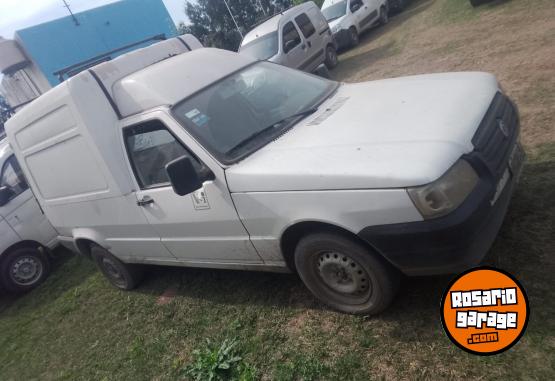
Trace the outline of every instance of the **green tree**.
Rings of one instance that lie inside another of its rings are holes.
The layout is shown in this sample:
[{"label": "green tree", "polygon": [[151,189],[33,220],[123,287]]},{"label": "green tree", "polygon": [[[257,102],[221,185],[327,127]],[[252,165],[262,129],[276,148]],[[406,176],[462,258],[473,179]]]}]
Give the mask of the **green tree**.
[{"label": "green tree", "polygon": [[[231,50],[237,50],[242,39],[235,25],[223,0],[198,0],[194,2],[185,2],[185,12],[191,24],[179,24],[180,33],[190,33],[196,36],[206,46],[211,46]],[[302,0],[226,0],[242,33],[247,33],[256,23],[297,3],[302,3]],[[315,0],[318,5],[324,0]]]}]

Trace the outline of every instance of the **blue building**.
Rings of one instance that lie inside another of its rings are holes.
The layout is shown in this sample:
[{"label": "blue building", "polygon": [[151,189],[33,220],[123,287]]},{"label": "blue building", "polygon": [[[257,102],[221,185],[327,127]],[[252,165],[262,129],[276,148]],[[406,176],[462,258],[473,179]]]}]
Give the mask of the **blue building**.
[{"label": "blue building", "polygon": [[[14,36],[14,40],[0,40],[0,68],[4,74],[3,85],[3,92],[12,106],[33,99],[55,85],[82,70],[113,58],[128,51],[177,35],[177,29],[162,0],[122,0],[117,2],[65,17],[17,31]],[[17,65],[12,65],[14,60],[4,58],[18,56],[17,52],[13,54],[11,49],[18,49],[25,60]],[[1,60],[9,60],[5,64]]]}]

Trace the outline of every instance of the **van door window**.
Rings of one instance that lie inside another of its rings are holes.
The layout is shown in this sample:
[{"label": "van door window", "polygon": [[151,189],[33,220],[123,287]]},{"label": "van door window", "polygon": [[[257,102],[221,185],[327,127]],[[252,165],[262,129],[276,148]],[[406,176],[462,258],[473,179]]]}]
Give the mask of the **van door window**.
[{"label": "van door window", "polygon": [[283,45],[284,53],[287,53],[297,46],[301,43],[301,38],[296,28],[292,22],[288,22],[283,28]]},{"label": "van door window", "polygon": [[304,13],[301,14],[294,19],[301,30],[305,38],[307,38],[311,36],[315,32],[315,28],[308,16]]},{"label": "van door window", "polygon": [[143,124],[127,127],[124,131],[124,135],[125,143],[129,158],[135,174],[137,181],[142,189],[164,186],[169,186],[170,182],[165,169],[166,164],[182,156],[188,156],[196,169],[200,170],[201,166],[199,162],[167,129],[160,121],[150,121]]},{"label": "van door window", "polygon": [[350,9],[353,13],[357,11],[361,8],[362,8],[363,4],[362,0],[351,0],[350,5]]},{"label": "van door window", "polygon": [[28,185],[26,181],[22,171],[14,155],[11,155],[6,161],[3,166],[2,171],[0,182],[0,187],[6,187],[10,189],[14,193],[10,198],[10,200],[16,197],[23,192],[28,189]]}]

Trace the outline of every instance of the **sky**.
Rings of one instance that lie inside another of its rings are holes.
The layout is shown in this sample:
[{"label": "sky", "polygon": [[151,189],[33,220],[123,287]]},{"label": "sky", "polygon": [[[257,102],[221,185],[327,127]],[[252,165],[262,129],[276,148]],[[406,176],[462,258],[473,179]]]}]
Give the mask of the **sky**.
[{"label": "sky", "polygon": [[[31,26],[68,15],[68,12],[64,5],[62,0],[0,0],[0,36],[11,39],[16,30]],[[117,1],[118,0],[66,0],[74,13],[75,13]],[[175,23],[187,20],[183,10],[186,0],[163,0],[164,3]],[[141,0],[132,0],[139,2]]]}]

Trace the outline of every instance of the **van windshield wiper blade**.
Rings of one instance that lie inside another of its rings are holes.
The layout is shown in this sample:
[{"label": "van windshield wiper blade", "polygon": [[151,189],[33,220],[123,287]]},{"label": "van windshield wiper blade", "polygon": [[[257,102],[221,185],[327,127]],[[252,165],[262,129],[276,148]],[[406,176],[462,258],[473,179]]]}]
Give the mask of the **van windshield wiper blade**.
[{"label": "van windshield wiper blade", "polygon": [[228,151],[228,154],[233,152],[243,147],[253,140],[260,136],[264,135],[269,132],[275,129],[282,124],[287,121],[296,118],[305,117],[314,113],[318,110],[318,107],[313,107],[302,111],[286,117],[278,121],[267,127],[252,134],[240,142],[238,144]]}]

